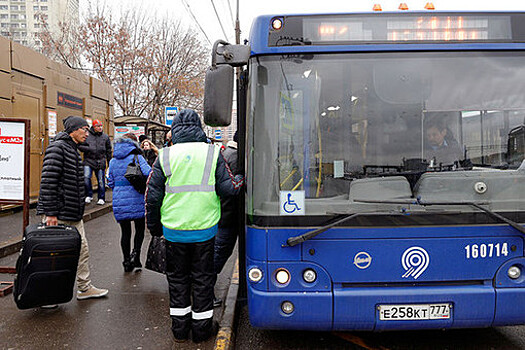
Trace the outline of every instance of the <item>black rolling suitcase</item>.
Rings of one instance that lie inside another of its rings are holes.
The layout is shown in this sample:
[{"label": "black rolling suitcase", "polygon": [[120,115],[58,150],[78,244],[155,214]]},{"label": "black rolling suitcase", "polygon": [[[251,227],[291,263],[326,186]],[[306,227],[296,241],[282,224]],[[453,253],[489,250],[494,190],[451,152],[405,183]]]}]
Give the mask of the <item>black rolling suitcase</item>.
[{"label": "black rolling suitcase", "polygon": [[81,242],[80,234],[75,227],[62,225],[56,226],[46,226],[42,224],[28,225],[25,230],[21,252],[16,264],[16,275],[13,294],[18,308],[25,309],[48,305],[64,303],[68,302],[72,299],[78,264]]}]

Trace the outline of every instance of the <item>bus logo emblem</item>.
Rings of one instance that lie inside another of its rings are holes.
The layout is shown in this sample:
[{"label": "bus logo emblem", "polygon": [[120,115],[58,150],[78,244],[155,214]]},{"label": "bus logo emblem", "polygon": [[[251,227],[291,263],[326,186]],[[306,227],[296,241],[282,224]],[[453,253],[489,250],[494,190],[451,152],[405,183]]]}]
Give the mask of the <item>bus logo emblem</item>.
[{"label": "bus logo emblem", "polygon": [[403,254],[401,260],[402,265],[406,272],[402,276],[402,278],[407,278],[412,277],[416,279],[426,270],[429,264],[430,259],[428,254],[426,250],[420,247],[415,246],[407,249]]},{"label": "bus logo emblem", "polygon": [[356,267],[360,269],[364,269],[368,268],[371,264],[372,260],[372,257],[366,252],[360,252],[355,255],[353,263]]}]

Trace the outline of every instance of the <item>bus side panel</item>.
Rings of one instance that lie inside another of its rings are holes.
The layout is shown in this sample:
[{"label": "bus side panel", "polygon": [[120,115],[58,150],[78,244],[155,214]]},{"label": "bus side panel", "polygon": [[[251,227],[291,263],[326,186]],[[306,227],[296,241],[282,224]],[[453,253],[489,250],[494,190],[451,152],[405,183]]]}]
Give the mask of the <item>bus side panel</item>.
[{"label": "bus side panel", "polygon": [[[404,288],[389,287],[383,288],[350,288],[334,290],[334,330],[391,330],[437,328],[456,328],[487,327],[491,326],[494,317],[495,299],[495,293],[493,287],[488,285],[464,286],[455,286]],[[442,320],[379,321],[378,305],[405,304],[428,304],[431,303],[452,303],[451,319]]]},{"label": "bus side panel", "polygon": [[[248,307],[250,322],[253,327],[269,329],[289,329],[304,330],[327,331],[332,329],[332,293],[328,292],[305,293],[301,292],[265,292],[256,290],[248,285]],[[283,301],[289,301],[293,303],[295,308],[291,314],[287,315],[281,311],[281,305]]]}]

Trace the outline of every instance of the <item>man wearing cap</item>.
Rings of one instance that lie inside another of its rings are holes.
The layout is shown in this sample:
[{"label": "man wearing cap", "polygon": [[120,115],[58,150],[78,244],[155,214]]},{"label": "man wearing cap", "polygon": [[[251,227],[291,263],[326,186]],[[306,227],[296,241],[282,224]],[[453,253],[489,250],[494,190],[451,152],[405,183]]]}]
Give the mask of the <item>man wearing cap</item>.
[{"label": "man wearing cap", "polygon": [[84,174],[86,193],[85,202],[89,204],[93,199],[93,193],[91,179],[94,171],[96,175],[98,184],[98,199],[97,204],[101,205],[105,204],[105,172],[106,166],[112,158],[112,153],[111,142],[108,135],[103,132],[103,123],[99,120],[95,119],[92,124],[92,126],[89,130],[89,134],[86,141],[78,146],[79,150],[84,153]]},{"label": "man wearing cap", "polygon": [[44,215],[43,222],[50,227],[60,224],[75,226],[81,235],[81,246],[77,274],[77,299],[81,300],[85,299],[102,297],[108,294],[108,290],[94,287],[91,283],[89,265],[89,249],[84,229],[83,218],[85,203],[85,196],[83,182],[83,170],[82,161],[78,149],[78,144],[85,142],[89,127],[88,123],[81,117],[75,116],[70,116],[64,119],[64,131],[59,133],[46,149],[43,163],[39,197],[37,207],[37,215]]}]

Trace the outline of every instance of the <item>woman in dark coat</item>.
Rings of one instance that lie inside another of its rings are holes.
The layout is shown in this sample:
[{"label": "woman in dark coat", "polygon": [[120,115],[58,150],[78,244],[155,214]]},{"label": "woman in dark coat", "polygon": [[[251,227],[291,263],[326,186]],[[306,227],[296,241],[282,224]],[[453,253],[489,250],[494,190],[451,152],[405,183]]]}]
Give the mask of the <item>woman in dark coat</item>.
[{"label": "woman in dark coat", "polygon": [[[151,168],[143,157],[135,135],[129,133],[116,140],[114,148],[113,159],[109,162],[108,177],[108,184],[113,190],[113,210],[115,218],[121,228],[121,247],[124,260],[123,264],[125,272],[130,272],[135,268],[141,268],[140,256],[141,248],[144,239],[145,223],[145,211],[144,194],[139,194],[124,176],[128,166],[136,156],[141,170],[144,175],[149,175]],[[133,220],[135,224],[135,233],[133,250],[130,254],[131,244],[131,223]]]},{"label": "woman in dark coat", "polygon": [[140,145],[142,150],[143,150],[145,158],[150,166],[153,167],[153,165],[158,155],[158,149],[150,140],[146,139],[144,139],[141,143]]}]

